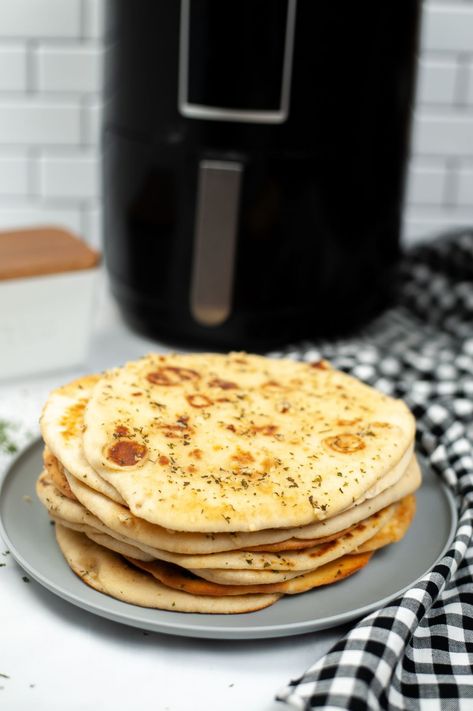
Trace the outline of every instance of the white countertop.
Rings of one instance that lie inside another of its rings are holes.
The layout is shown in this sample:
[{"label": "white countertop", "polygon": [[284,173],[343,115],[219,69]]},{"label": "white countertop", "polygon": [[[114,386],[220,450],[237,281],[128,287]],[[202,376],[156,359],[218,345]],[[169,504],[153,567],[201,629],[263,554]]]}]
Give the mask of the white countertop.
[{"label": "white countertop", "polygon": [[[178,637],[143,631],[112,622],[77,608],[49,592],[33,580],[27,583],[23,580],[24,572],[6,552],[6,546],[0,537],[0,695],[0,707],[6,711],[64,711],[96,711],[99,706],[116,711],[125,711],[142,706],[158,711],[282,711],[283,705],[274,701],[275,693],[292,678],[297,677],[326,651],[344,633],[345,627],[293,637],[243,641],[218,641]],[[89,359],[83,369],[26,378],[13,382],[0,382],[0,418],[19,425],[18,440],[25,443],[38,433],[37,421],[42,403],[51,388],[64,383],[82,373],[91,372],[114,366],[153,350],[168,350],[162,346],[131,333],[122,321],[104,286],[99,295]],[[7,462],[4,456],[0,460],[1,474]]]}]

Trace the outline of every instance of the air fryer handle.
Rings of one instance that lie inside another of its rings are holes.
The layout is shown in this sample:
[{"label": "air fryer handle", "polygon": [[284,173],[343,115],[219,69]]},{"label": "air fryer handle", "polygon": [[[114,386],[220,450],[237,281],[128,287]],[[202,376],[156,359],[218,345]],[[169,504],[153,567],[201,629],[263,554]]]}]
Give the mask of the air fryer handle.
[{"label": "air fryer handle", "polygon": [[197,322],[205,326],[218,326],[228,318],[232,309],[232,300],[235,266],[236,244],[238,228],[240,190],[243,167],[242,163],[231,161],[202,160],[199,165],[198,189],[190,299],[191,313]]}]

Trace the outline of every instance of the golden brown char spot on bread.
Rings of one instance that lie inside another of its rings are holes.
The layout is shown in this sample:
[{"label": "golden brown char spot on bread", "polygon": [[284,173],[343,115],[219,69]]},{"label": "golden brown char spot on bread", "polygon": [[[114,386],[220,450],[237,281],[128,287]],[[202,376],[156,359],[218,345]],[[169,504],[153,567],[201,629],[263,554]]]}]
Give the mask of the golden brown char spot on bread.
[{"label": "golden brown char spot on bread", "polygon": [[114,432],[114,437],[126,437],[131,435],[130,431],[126,426],[122,425],[117,425]]},{"label": "golden brown char spot on bread", "polygon": [[196,370],[187,368],[171,366],[164,366],[147,374],[146,379],[152,384],[156,385],[169,386],[178,385],[183,382],[193,380],[197,380],[201,377]]},{"label": "golden brown char spot on bread", "polygon": [[193,393],[195,394],[186,395],[186,400],[192,407],[197,408],[203,408],[211,406],[214,402],[208,397],[199,393]]},{"label": "golden brown char spot on bread", "polygon": [[[310,558],[316,559],[328,553],[333,550],[337,549],[338,545],[338,540],[336,540],[323,544],[319,546],[312,552],[308,554]],[[347,537],[351,537],[352,534],[347,534]]]},{"label": "golden brown char spot on bread", "polygon": [[146,446],[134,441],[126,440],[121,440],[110,446],[107,453],[108,459],[121,466],[132,466],[134,465],[145,457],[148,451]]},{"label": "golden brown char spot on bread", "polygon": [[193,428],[188,423],[188,418],[181,417],[172,423],[154,423],[153,426],[156,429],[161,430],[166,438],[188,438],[193,431]]},{"label": "golden brown char spot on bread", "polygon": [[219,378],[213,378],[209,383],[209,387],[215,387],[223,389],[223,390],[236,389],[239,387],[235,382],[226,380]]},{"label": "golden brown char spot on bread", "polygon": [[250,432],[252,435],[259,434],[257,433],[267,436],[274,436],[278,430],[278,426],[273,424],[265,424],[267,425],[255,426],[250,427]]},{"label": "golden brown char spot on bread", "polygon": [[265,382],[261,385],[262,389],[270,392],[286,390],[286,386],[275,380],[269,380]]},{"label": "golden brown char spot on bread", "polygon": [[362,438],[357,435],[349,433],[346,433],[326,438],[323,441],[328,447],[339,453],[346,454],[351,454],[357,451],[363,450],[366,446]]},{"label": "golden brown char spot on bread", "polygon": [[189,456],[194,458],[198,460],[201,460],[203,455],[203,451],[197,448],[195,449],[194,449],[189,452]]},{"label": "golden brown char spot on bread", "polygon": [[249,361],[248,360],[248,359],[242,356],[239,356],[235,357],[234,354],[230,354],[230,356],[236,364],[237,363],[243,365],[247,365]]},{"label": "golden brown char spot on bread", "polygon": [[250,451],[243,450],[238,447],[235,452],[231,457],[232,460],[237,462],[242,465],[246,465],[254,462],[255,460],[253,456]]},{"label": "golden brown char spot on bread", "polygon": [[83,414],[88,400],[84,398],[79,400],[67,408],[67,409],[60,421],[60,425],[62,428],[62,437],[67,440],[76,436],[82,431],[83,423]]},{"label": "golden brown char spot on bread", "polygon": [[320,360],[309,363],[309,367],[321,370],[330,370],[331,368],[330,364],[325,360],[322,359]]}]

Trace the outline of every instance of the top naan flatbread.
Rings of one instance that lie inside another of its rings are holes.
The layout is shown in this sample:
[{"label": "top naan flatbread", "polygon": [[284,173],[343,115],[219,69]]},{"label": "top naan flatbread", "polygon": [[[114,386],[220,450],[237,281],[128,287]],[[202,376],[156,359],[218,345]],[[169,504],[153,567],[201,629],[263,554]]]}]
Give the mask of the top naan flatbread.
[{"label": "top naan flatbread", "polygon": [[135,515],[157,524],[179,531],[224,532],[301,526],[333,516],[353,505],[399,462],[413,442],[415,426],[411,413],[401,401],[395,400],[322,362],[310,364],[233,352],[228,355],[210,354],[150,355],[109,372],[96,383],[85,409],[83,443],[85,456],[92,468],[118,491]]}]

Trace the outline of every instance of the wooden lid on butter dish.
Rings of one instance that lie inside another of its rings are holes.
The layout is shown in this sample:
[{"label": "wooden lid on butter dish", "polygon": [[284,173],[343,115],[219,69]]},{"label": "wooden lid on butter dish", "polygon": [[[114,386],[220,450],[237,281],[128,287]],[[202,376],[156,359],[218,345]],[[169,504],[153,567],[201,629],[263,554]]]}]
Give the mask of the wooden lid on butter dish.
[{"label": "wooden lid on butter dish", "polygon": [[100,260],[100,256],[98,252],[87,245],[75,235],[65,229],[47,226],[43,227],[0,232],[0,280],[46,275],[89,269],[97,266]]}]

